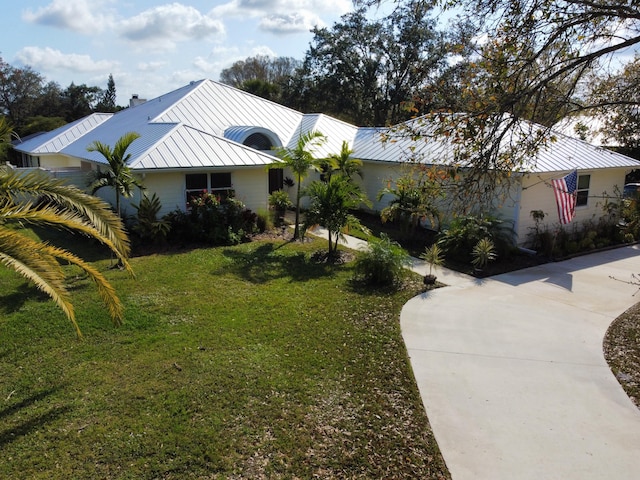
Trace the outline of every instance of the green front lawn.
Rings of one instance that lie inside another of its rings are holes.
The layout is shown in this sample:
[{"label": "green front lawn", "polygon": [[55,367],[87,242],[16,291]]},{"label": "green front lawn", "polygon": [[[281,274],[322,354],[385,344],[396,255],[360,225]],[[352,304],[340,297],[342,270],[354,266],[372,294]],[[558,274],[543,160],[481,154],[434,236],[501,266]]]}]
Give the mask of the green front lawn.
[{"label": "green front lawn", "polygon": [[[257,242],[233,247],[202,249],[132,259],[137,278],[132,280],[119,270],[106,271],[126,306],[127,320],[123,327],[114,328],[92,285],[84,278],[71,278],[78,320],[86,338],[78,342],[70,324],[52,303],[7,269],[0,269],[0,478],[60,479],[307,478],[449,478],[422,407],[401,337],[398,318],[402,305],[422,287],[418,277],[404,293],[361,291],[350,284],[351,267],[319,265],[309,261],[310,253],[326,247],[326,240],[303,244]],[[106,270],[109,259],[96,262]]]}]

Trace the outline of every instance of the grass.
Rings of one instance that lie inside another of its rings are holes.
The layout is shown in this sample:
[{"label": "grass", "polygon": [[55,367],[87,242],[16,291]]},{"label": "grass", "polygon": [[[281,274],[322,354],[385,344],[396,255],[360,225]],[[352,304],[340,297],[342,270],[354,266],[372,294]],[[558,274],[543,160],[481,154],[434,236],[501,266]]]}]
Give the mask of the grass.
[{"label": "grass", "polygon": [[90,281],[70,271],[76,313],[85,338],[77,341],[71,325],[53,304],[7,269],[0,269],[0,449],[0,478],[60,479],[75,478],[127,479],[242,478],[449,478],[420,401],[399,328],[399,313],[403,303],[421,290],[420,278],[414,278],[403,292],[363,291],[351,284],[351,265],[318,265],[309,260],[311,252],[325,248],[323,240],[301,244],[258,242],[233,247],[201,249],[132,258],[136,280],[117,270],[108,270],[109,259],[96,260],[118,291],[126,309],[126,325],[114,328]]}]

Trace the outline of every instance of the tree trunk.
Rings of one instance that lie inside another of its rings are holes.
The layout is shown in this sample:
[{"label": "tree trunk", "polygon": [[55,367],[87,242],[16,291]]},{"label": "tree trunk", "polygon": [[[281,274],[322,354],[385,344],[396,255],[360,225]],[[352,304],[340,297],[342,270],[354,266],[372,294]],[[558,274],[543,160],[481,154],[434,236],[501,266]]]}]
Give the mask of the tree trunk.
[{"label": "tree trunk", "polygon": [[298,175],[298,180],[296,200],[296,208],[295,219],[294,232],[293,239],[296,240],[299,238],[299,221],[300,199],[300,189],[301,177],[302,176]]}]

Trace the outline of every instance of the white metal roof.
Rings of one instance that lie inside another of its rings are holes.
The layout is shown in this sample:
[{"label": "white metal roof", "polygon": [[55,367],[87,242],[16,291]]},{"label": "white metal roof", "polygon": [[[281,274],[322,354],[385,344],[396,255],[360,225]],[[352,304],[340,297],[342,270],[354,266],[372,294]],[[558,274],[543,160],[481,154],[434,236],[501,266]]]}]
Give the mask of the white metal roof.
[{"label": "white metal roof", "polygon": [[[316,153],[319,157],[340,152],[343,141],[347,141],[354,152],[353,157],[368,161],[401,162],[412,160],[426,163],[447,164],[452,160],[451,147],[446,142],[408,133],[400,128],[360,128],[322,114],[304,114],[229,86],[208,80],[201,80],[115,114],[94,114],[53,131],[22,142],[16,146],[16,150],[37,155],[43,153],[59,153],[96,162],[105,162],[100,154],[86,151],[89,144],[96,140],[112,146],[123,134],[133,131],[142,135],[129,148],[131,166],[138,169],[192,168],[232,166],[263,165],[272,161],[274,157],[239,144],[251,130],[269,132],[284,145],[293,146],[301,134],[316,130],[327,136],[327,142]],[[540,150],[524,169],[533,172],[554,172],[574,169],[621,168],[640,168],[640,162],[561,134],[555,134],[556,140]],[[406,122],[405,125],[429,129],[422,118]],[[531,124],[531,130],[539,128]]]},{"label": "white metal roof", "polygon": [[135,170],[224,167],[239,166],[265,166],[275,162],[274,157],[219,136],[184,125],[179,125],[172,129],[160,142],[148,149],[129,165]]},{"label": "white metal roof", "polygon": [[590,170],[608,168],[640,168],[640,162],[624,155],[602,147],[592,145],[584,141],[561,134],[555,133],[556,141],[551,142],[537,153],[532,169],[535,172],[559,172],[573,170]]},{"label": "white metal roof", "polygon": [[15,145],[16,150],[34,155],[49,153],[56,153],[69,144],[80,138],[100,125],[109,119],[114,114],[108,113],[95,113],[49,132],[38,135]]},{"label": "white metal roof", "polygon": [[[393,162],[405,162],[410,160],[430,164],[449,164],[453,159],[453,147],[444,140],[436,139],[428,132],[428,124],[422,122],[418,128],[405,129],[396,127],[374,128],[360,128],[356,137],[354,147],[354,156],[363,160]],[[550,140],[537,151],[522,167],[522,171],[534,173],[570,171],[574,169],[585,170],[608,168],[640,168],[639,161],[618,153],[557,132],[552,131]],[[536,134],[543,127],[526,122],[516,135]],[[411,134],[419,133],[422,127],[425,136]]]},{"label": "white metal roof", "polygon": [[195,87],[185,94],[157,117],[152,117],[155,122],[183,123],[203,131],[222,136],[225,130],[234,126],[258,126],[267,128],[276,134],[283,144],[287,143],[298,127],[303,115],[299,112],[224,84],[207,80],[194,83]]}]

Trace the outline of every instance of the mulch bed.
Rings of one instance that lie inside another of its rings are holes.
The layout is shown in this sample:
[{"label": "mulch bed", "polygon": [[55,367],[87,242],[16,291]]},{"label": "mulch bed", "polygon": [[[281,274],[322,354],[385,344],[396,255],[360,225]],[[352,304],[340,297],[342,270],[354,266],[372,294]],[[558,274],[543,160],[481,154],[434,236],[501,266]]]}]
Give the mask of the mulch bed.
[{"label": "mulch bed", "polygon": [[605,357],[612,371],[625,391],[636,406],[640,409],[640,302],[618,317],[610,326],[605,336],[603,347]]}]

